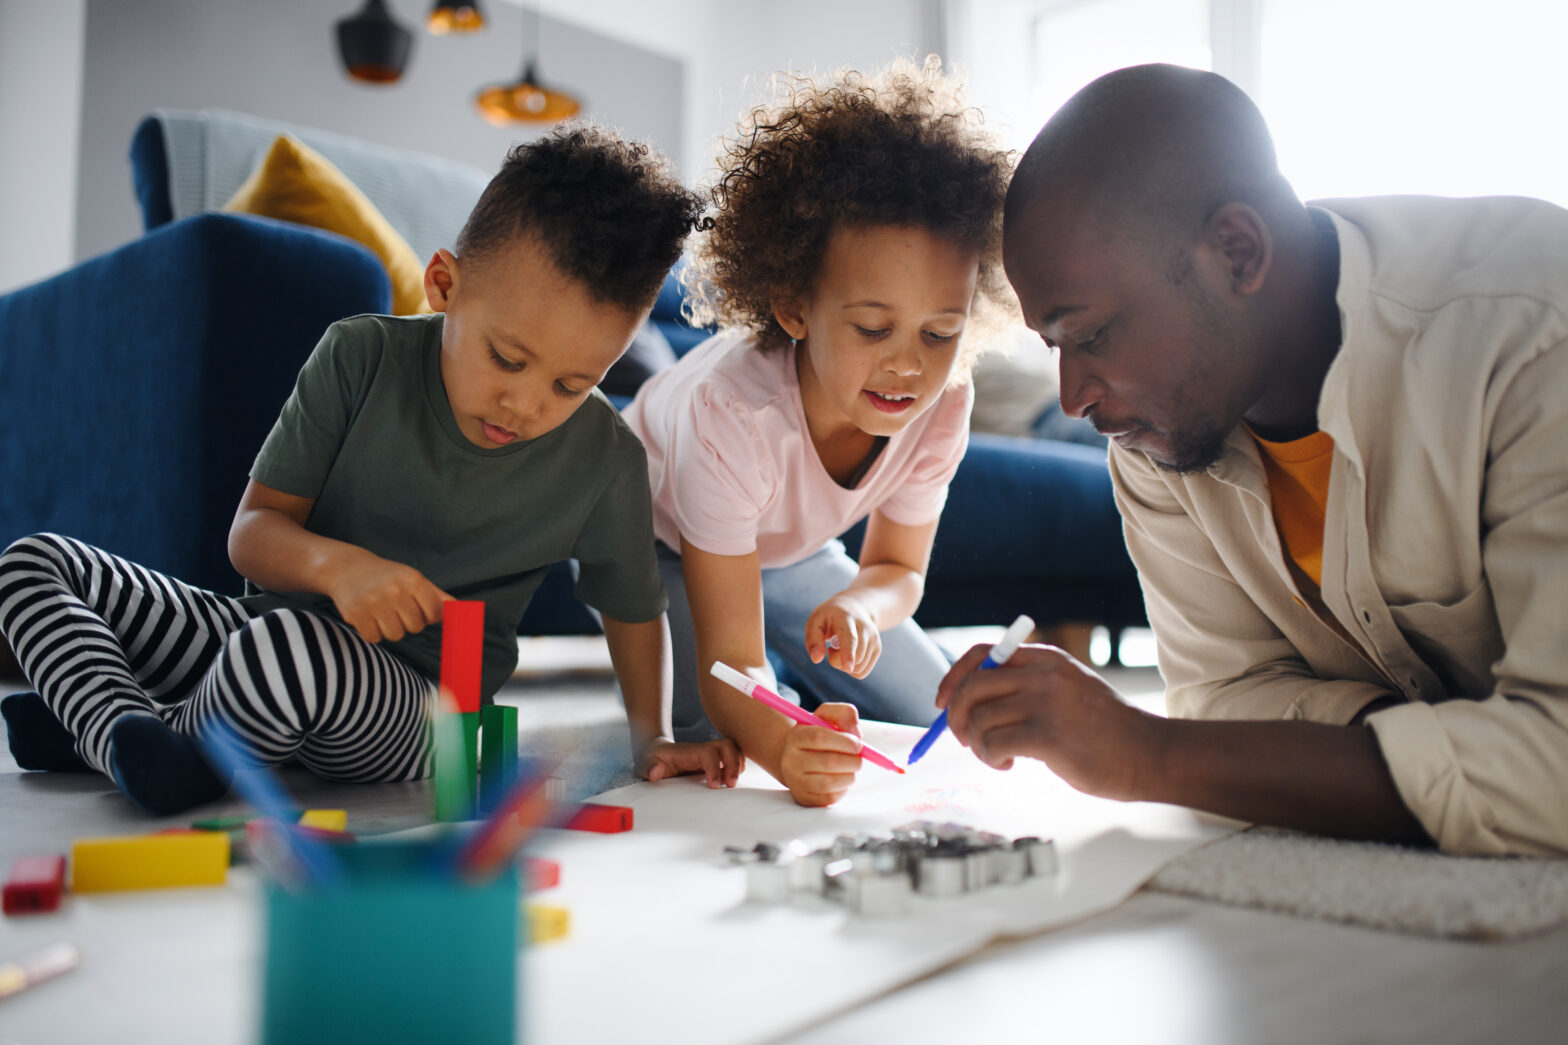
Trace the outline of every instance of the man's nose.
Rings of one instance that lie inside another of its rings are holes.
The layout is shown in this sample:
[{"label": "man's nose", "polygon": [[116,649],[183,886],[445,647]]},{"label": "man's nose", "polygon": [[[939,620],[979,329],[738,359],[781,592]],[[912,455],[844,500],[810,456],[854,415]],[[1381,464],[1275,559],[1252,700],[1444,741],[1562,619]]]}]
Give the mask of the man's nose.
[{"label": "man's nose", "polygon": [[1059,353],[1059,395],[1063,413],[1070,417],[1079,418],[1085,416],[1086,412],[1105,397],[1107,389],[1102,380],[1093,374],[1074,357],[1076,353],[1064,352]]}]

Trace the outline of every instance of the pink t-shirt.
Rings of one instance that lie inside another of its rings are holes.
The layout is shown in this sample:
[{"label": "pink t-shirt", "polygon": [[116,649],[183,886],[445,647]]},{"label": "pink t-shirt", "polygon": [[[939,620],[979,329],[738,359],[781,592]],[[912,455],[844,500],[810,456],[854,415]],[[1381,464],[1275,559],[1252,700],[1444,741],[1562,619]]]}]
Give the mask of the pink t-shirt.
[{"label": "pink t-shirt", "polygon": [[844,489],[825,471],[806,429],[793,351],[761,352],[745,331],[724,331],[706,340],[672,367],[647,380],[623,415],[646,447],[653,500],[654,529],[659,539],[678,551],[682,537],[698,548],[719,555],[744,555],[756,549],[765,569],[798,563],[875,509],[903,526],[927,524],[940,516],[950,479],[966,451],[972,392],[968,384],[947,389],[937,402],[892,438],[856,489]]}]

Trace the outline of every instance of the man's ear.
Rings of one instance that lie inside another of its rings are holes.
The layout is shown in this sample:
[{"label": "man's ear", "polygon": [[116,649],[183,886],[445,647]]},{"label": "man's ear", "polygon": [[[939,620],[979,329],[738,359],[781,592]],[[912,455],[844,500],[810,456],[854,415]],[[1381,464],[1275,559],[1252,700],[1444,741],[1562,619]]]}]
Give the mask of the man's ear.
[{"label": "man's ear", "polygon": [[1272,235],[1262,215],[1252,207],[1244,203],[1230,202],[1217,209],[1205,225],[1203,243],[1224,259],[1225,269],[1233,292],[1242,295],[1254,294],[1265,282],[1272,263]]},{"label": "man's ear", "polygon": [[773,298],[772,305],[774,317],[790,338],[798,340],[805,338],[806,330],[803,302],[798,298]]},{"label": "man's ear", "polygon": [[436,312],[446,312],[457,282],[457,261],[451,253],[443,249],[438,249],[432,256],[424,272],[424,287],[430,307]]}]

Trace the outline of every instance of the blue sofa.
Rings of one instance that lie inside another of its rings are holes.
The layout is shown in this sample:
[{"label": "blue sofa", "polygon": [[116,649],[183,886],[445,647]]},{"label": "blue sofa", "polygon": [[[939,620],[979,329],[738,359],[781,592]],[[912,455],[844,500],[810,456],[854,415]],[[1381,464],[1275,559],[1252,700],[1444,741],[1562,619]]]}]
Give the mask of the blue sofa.
[{"label": "blue sofa", "polygon": [[[0,460],[7,462],[0,492],[0,542],[45,529],[68,533],[200,586],[234,592],[241,583],[225,556],[226,533],[253,457],[304,360],[327,325],[347,315],[387,310],[390,292],[386,272],[368,249],[329,233],[261,218],[217,212],[178,217],[169,200],[169,169],[159,123],[149,118],[136,132],[130,158],[148,232],[137,240],[0,299],[0,385],[7,401],[0,415]],[[918,619],[928,626],[1002,623],[1025,611],[1041,623],[1088,620],[1119,627],[1145,622],[1142,597],[1125,551],[1101,451],[1046,441],[977,435],[951,489]],[[596,631],[592,619],[574,599],[565,566],[552,570],[519,628],[525,635]],[[679,285],[671,278],[659,298],[650,323],[678,356],[706,336],[681,319]]]}]

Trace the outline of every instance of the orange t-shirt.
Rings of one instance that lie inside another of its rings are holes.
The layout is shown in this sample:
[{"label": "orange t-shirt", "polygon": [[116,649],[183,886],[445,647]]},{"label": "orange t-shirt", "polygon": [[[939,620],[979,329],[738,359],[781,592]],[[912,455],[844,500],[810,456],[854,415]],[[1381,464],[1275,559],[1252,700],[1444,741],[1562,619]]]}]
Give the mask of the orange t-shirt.
[{"label": "orange t-shirt", "polygon": [[1272,442],[1252,434],[1259,446],[1268,481],[1276,527],[1287,554],[1297,566],[1316,586],[1321,587],[1322,555],[1326,505],[1334,445],[1332,437],[1322,430],[1288,442]]}]

